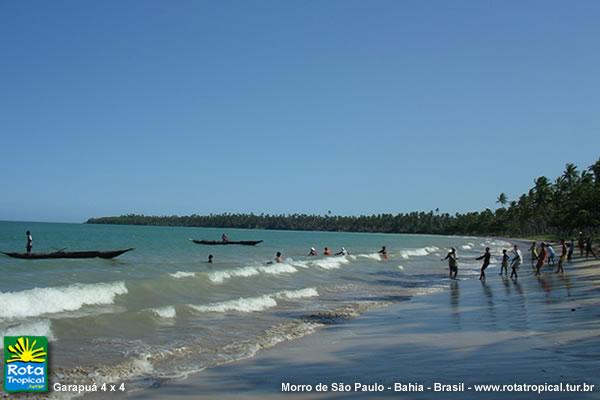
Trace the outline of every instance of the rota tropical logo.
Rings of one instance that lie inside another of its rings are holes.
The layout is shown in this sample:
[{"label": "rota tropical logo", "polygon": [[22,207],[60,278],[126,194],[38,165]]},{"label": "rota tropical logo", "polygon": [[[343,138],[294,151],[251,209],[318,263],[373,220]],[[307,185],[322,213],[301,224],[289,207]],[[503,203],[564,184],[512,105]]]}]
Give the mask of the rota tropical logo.
[{"label": "rota tropical logo", "polygon": [[48,363],[48,342],[46,337],[38,336],[4,336],[4,390],[11,393],[18,392],[48,392],[48,387],[47,367]]}]

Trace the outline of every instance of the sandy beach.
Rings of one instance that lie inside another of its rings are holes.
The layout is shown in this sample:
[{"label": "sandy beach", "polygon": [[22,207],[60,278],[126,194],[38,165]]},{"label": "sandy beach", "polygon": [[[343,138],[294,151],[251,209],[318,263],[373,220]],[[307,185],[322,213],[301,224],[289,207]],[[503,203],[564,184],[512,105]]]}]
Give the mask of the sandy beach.
[{"label": "sandy beach", "polygon": [[[596,261],[575,258],[564,276],[555,275],[548,266],[540,279],[535,278],[528,262],[522,265],[518,282],[498,276],[498,269],[489,270],[486,284],[473,278],[449,283],[447,289],[435,294],[416,297],[389,307],[368,312],[353,320],[337,321],[313,334],[296,341],[261,352],[254,358],[203,371],[182,381],[168,381],[152,390],[129,394],[128,398],[183,399],[246,399],[294,397],[314,399],[396,397],[422,399],[431,398],[468,399],[599,398],[600,379],[597,374],[600,363],[600,322],[598,318],[600,264]],[[593,392],[546,392],[540,397],[537,393],[516,391],[512,392],[475,392],[474,384],[561,384],[582,384],[595,385]],[[436,382],[444,384],[465,384],[465,391],[442,393],[432,391]],[[385,388],[383,392],[354,392],[356,382],[367,384],[381,383]],[[312,385],[312,392],[282,393],[282,382],[297,385]],[[423,385],[423,391],[393,392],[395,383]],[[331,392],[332,382],[352,385],[351,392]],[[320,382],[329,386],[328,392],[316,392],[315,388]]]}]

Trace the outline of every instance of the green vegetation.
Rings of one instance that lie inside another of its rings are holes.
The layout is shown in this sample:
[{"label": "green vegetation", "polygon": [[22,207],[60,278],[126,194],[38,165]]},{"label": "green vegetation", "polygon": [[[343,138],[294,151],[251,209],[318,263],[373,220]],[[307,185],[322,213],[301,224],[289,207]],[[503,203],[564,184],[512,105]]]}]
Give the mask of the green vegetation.
[{"label": "green vegetation", "polygon": [[597,234],[600,223],[600,159],[595,164],[580,172],[574,164],[567,164],[564,173],[552,182],[544,176],[536,178],[532,188],[516,200],[510,201],[503,192],[498,196],[497,203],[501,206],[494,211],[488,209],[477,212],[459,213],[452,215],[435,211],[402,213],[397,215],[383,214],[364,216],[327,216],[298,214],[283,215],[253,214],[234,214],[175,216],[148,216],[131,214],[115,217],[91,218],[86,223],[204,227],[297,230],[365,232],[491,235],[519,237],[544,237],[569,236],[581,230],[589,234]]}]

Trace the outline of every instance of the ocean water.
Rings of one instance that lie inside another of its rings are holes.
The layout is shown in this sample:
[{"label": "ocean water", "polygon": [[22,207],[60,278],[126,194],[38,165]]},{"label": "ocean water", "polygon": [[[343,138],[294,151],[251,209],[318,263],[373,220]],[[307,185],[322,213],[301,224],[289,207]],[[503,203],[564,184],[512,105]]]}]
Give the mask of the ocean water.
[{"label": "ocean water", "polygon": [[[355,317],[368,310],[448,288],[447,263],[440,261],[451,245],[459,251],[459,279],[477,279],[480,263],[474,259],[488,245],[496,256],[511,244],[501,240],[488,238],[404,235],[188,228],[0,222],[0,251],[25,251],[25,230],[32,230],[35,253],[65,248],[72,250],[104,250],[134,247],[134,251],[113,260],[21,260],[0,256],[0,335],[46,335],[51,343],[51,377],[65,383],[126,382],[129,389],[141,390],[169,379],[180,379],[204,369],[253,356],[259,351],[315,332],[323,326]],[[265,240],[256,247],[236,246],[203,246],[192,243],[189,239],[218,239],[224,231],[233,240]],[[336,253],[342,245],[351,253],[347,256],[307,257],[310,246],[321,252],[326,245]],[[269,264],[278,250],[283,253],[286,262]],[[376,252],[385,244],[390,258],[383,261]],[[209,254],[215,255],[214,264],[205,263]]]}]

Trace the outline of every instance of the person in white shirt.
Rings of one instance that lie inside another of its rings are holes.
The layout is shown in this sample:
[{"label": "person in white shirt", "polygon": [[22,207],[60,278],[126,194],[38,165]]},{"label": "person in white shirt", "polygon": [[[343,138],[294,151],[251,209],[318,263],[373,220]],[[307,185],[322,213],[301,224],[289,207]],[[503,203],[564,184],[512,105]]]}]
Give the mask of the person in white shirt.
[{"label": "person in white shirt", "polygon": [[343,246],[339,252],[334,255],[338,256],[346,256],[348,254],[345,248]]},{"label": "person in white shirt", "polygon": [[511,265],[512,271],[510,277],[515,279],[519,277],[517,273],[520,266],[523,261],[523,259],[521,251],[519,250],[517,245],[515,243],[513,250],[513,256]]}]

